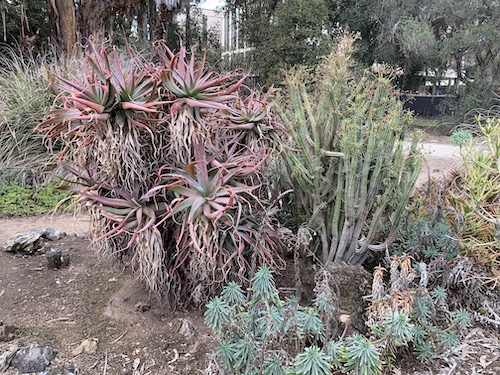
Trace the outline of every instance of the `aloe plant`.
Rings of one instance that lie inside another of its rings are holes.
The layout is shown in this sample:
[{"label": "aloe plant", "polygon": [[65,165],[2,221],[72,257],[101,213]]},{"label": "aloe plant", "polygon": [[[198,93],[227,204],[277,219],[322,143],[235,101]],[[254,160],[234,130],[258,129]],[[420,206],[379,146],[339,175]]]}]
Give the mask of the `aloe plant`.
[{"label": "aloe plant", "polygon": [[[55,87],[60,90],[58,106],[50,112],[48,118],[37,127],[48,143],[55,142],[65,147],[57,156],[69,174],[70,189],[79,195],[80,201],[90,207],[93,242],[100,253],[118,256],[138,271],[149,287],[159,297],[165,295],[174,305],[193,302],[201,303],[220,289],[223,282],[233,279],[248,283],[257,265],[279,266],[282,261],[279,253],[280,241],[276,219],[267,201],[267,184],[263,183],[263,170],[274,147],[265,141],[249,146],[248,127],[239,128],[234,126],[243,104],[250,112],[259,114],[247,120],[264,127],[271,123],[266,96],[250,95],[247,99],[240,98],[237,90],[243,83],[233,75],[219,75],[207,69],[204,58],[199,61],[182,48],[175,55],[166,45],[157,45],[158,64],[153,64],[130,50],[129,61],[125,62],[115,47],[110,53],[91,44],[86,68],[79,77],[55,77]],[[280,128],[276,125],[273,130],[276,134]]]},{"label": "aloe plant", "polygon": [[204,58],[197,63],[193,54],[189,59],[182,48],[176,55],[166,46],[160,43],[157,48],[165,68],[161,73],[161,79],[167,95],[166,99],[170,104],[170,116],[172,120],[170,126],[172,150],[180,161],[187,164],[192,157],[190,146],[194,139],[203,133],[212,131],[209,119],[214,110],[229,110],[231,101],[237,100],[236,92],[243,82],[244,77],[236,82],[233,75],[217,75],[212,71],[207,71]]}]

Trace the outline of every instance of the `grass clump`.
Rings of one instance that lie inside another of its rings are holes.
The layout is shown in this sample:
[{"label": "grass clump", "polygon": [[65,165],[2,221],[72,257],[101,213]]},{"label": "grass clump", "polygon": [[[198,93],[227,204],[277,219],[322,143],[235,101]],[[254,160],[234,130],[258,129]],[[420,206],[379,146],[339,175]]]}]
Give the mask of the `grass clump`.
[{"label": "grass clump", "polygon": [[47,69],[48,64],[45,59],[7,47],[0,47],[0,164],[0,180],[5,183],[42,183],[45,179],[47,171],[54,167],[52,157],[47,151],[42,139],[42,135],[33,132],[34,127],[43,119],[52,104],[53,96],[48,82]]}]

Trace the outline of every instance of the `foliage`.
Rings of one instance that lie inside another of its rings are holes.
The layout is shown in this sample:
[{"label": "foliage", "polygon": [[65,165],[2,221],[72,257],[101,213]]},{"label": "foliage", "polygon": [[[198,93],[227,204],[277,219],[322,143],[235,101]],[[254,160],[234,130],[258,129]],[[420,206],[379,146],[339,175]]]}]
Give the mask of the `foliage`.
[{"label": "foliage", "polygon": [[[271,270],[266,267],[261,267],[252,279],[251,287],[246,294],[241,287],[234,283],[225,287],[221,295],[211,300],[205,313],[205,322],[216,332],[218,345],[215,358],[220,374],[258,374],[260,370],[267,374],[329,374],[332,363],[331,357],[321,348],[321,344],[326,340],[324,312],[317,305],[308,308],[300,306],[296,298],[292,297],[285,300],[280,299]],[[330,291],[330,295],[335,295],[332,288],[322,284]]]},{"label": "foliage", "polygon": [[67,192],[59,190],[52,184],[47,184],[36,189],[24,187],[17,185],[4,185],[0,190],[0,216],[19,216],[46,213],[53,211],[58,205],[58,203],[68,197]]},{"label": "foliage", "polygon": [[[281,266],[280,237],[268,200],[268,187],[262,176],[280,129],[271,122],[265,95],[252,94],[247,98],[240,97],[237,90],[243,83],[232,74],[218,75],[206,68],[204,58],[198,61],[182,49],[176,54],[163,44],[158,44],[156,51],[158,63],[152,64],[131,49],[129,61],[122,59],[114,47],[111,53],[104,47],[99,49],[93,45],[87,58],[87,66],[80,77],[56,77],[55,85],[60,91],[58,105],[36,129],[44,134],[49,145],[63,144],[64,148],[56,155],[66,173],[64,178],[83,203],[90,207],[94,245],[100,253],[118,256],[137,271],[157,296],[166,296],[173,306],[203,302],[229,280],[238,280],[243,284],[247,283],[257,265]],[[242,124],[238,115],[243,108],[260,113]],[[267,130],[249,138],[248,133],[262,128]]]},{"label": "foliage", "polygon": [[[494,92],[498,91],[499,70],[497,69],[500,47],[498,35],[495,31],[499,25],[500,5],[481,1],[452,1],[447,0],[415,2],[404,0],[396,8],[392,1],[378,1],[372,10],[372,15],[378,26],[374,60],[395,64],[402,67],[406,76],[402,81],[411,82],[411,76],[418,76],[423,71],[431,71],[437,84],[447,68],[453,68],[458,76],[454,86],[450,88],[451,94],[459,94],[459,102],[455,110],[456,116],[462,116],[466,111],[479,106],[490,106],[489,100],[495,97]],[[408,89],[417,89],[410,87],[402,86]]]},{"label": "foliage", "polygon": [[238,17],[238,26],[244,39],[240,43],[240,48],[249,47],[253,48],[245,53],[246,63],[259,78],[259,82],[265,85],[280,84],[283,79],[283,71],[298,64],[310,66],[316,66],[320,57],[328,54],[331,44],[331,34],[333,26],[328,17],[328,9],[326,0],[292,0],[275,2],[268,0],[259,2],[244,0],[232,0],[226,2],[226,6],[234,17]]},{"label": "foliage", "polygon": [[52,103],[53,95],[48,84],[47,73],[50,68],[48,61],[49,56],[40,57],[4,46],[0,48],[0,119],[0,180],[6,183],[33,184],[37,185],[43,183],[49,171],[55,167],[52,157],[43,145],[42,138],[39,134],[33,133],[33,129],[44,117]]},{"label": "foliage", "polygon": [[463,230],[463,225],[450,204],[450,193],[446,183],[441,183],[431,180],[416,190],[407,207],[407,213],[403,219],[395,246],[395,254],[401,256],[405,253],[410,255],[418,262],[428,263],[442,259],[448,262],[453,260],[460,252],[460,240]]},{"label": "foliage", "polygon": [[[420,169],[421,157],[416,150],[416,141],[410,146],[410,150],[405,156],[404,143],[409,117],[402,109],[396,98],[390,95],[390,79],[383,76],[372,76],[369,71],[357,76],[351,67],[352,37],[348,37],[339,44],[336,52],[323,62],[314,76],[309,76],[305,70],[300,68],[290,72],[287,79],[286,90],[281,98],[280,115],[291,140],[284,149],[284,172],[281,178],[285,187],[294,189],[290,206],[295,226],[306,225],[318,234],[314,239],[312,251],[324,264],[336,260],[342,260],[354,264],[362,264],[372,250],[383,249],[394,240],[407,203]],[[306,84],[311,81],[316,83],[312,93]]]},{"label": "foliage", "polygon": [[368,318],[367,323],[376,337],[376,343],[387,356],[387,360],[393,360],[400,347],[412,347],[417,358],[423,361],[431,361],[438,355],[459,344],[461,330],[469,325],[472,316],[465,308],[450,312],[447,300],[448,296],[446,288],[436,285],[433,289],[429,289],[429,277],[427,264],[423,262],[419,263],[418,274],[412,266],[412,259],[407,253],[399,257],[393,256],[390,261],[389,282],[387,286],[384,280],[385,269],[381,267],[375,267],[372,287],[371,304],[368,310]]},{"label": "foliage", "polygon": [[[464,309],[449,312],[446,289],[438,286],[431,290],[427,290],[428,286],[424,280],[425,267],[420,268],[420,286],[412,284],[417,277],[408,255],[391,258],[390,284],[386,287],[384,280],[384,270],[378,266],[375,271],[367,324],[372,329],[372,336],[370,340],[358,333],[344,338],[348,322],[341,337],[327,333],[337,331],[339,316],[338,303],[331,277],[325,269],[317,273],[316,296],[312,308],[299,305],[295,297],[282,300],[275,285],[272,272],[263,266],[255,275],[247,292],[234,282],[226,286],[220,296],[212,299],[207,306],[205,321],[215,332],[217,345],[209,366],[210,374],[330,374],[334,368],[346,373],[374,375],[382,373],[384,364],[393,361],[396,354],[404,348],[411,348],[421,361],[428,361],[459,343],[461,330],[468,326],[472,315]],[[319,300],[321,294],[334,296],[326,304],[335,310],[330,320]]]},{"label": "foliage", "polygon": [[[469,129],[461,129],[454,134],[454,138],[460,140],[461,153],[465,168],[464,172],[459,172],[451,185],[450,204],[462,215],[464,223],[463,244],[467,253],[482,263],[494,266],[498,265],[500,245],[500,144],[500,119],[495,107],[489,111],[476,116],[476,124],[469,124]],[[459,137],[459,134],[465,134],[469,130],[474,131],[478,136]]]},{"label": "foliage", "polygon": [[29,1],[11,0],[2,0],[0,3],[0,13],[1,17],[0,26],[0,42],[5,43],[13,48],[20,46],[27,47],[27,50],[34,49],[40,50],[45,47],[50,35],[50,26],[47,20],[50,15],[50,8],[45,0],[33,0]]}]

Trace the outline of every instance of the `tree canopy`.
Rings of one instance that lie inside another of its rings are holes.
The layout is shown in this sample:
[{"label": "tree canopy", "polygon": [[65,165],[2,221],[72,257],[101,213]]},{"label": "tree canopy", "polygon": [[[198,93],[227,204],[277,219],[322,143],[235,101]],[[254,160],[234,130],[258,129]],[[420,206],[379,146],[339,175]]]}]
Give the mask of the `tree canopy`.
[{"label": "tree canopy", "polygon": [[[362,37],[358,42],[357,60],[365,67],[376,63],[384,63],[401,68],[400,88],[404,90],[416,90],[424,78],[439,83],[447,70],[452,69],[457,75],[454,85],[448,89],[450,93],[473,99],[466,107],[472,107],[483,104],[498,91],[500,74],[500,2],[490,0],[374,0],[226,0],[225,12],[233,13],[246,53],[238,55],[229,51],[230,60],[252,71],[261,84],[281,84],[283,70],[296,65],[316,66],[322,56],[327,55],[336,37],[346,31],[360,33]],[[70,53],[72,46],[85,43],[91,35],[118,44],[127,39],[140,42],[145,46],[161,38],[175,49],[181,39],[186,47],[197,45],[209,51],[215,56],[219,50],[213,47],[218,38],[208,38],[199,23],[200,17],[195,17],[198,0],[0,0],[0,42],[39,49],[52,42],[60,52]],[[182,28],[178,25],[174,14],[184,13]]]}]

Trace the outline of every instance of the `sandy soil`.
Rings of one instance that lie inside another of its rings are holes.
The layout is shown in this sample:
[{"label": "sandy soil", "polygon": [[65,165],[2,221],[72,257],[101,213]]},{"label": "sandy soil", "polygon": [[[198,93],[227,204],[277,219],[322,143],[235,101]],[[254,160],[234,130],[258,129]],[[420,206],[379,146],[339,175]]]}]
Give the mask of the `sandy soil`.
[{"label": "sandy soil", "polygon": [[463,167],[463,164],[461,160],[459,147],[446,143],[447,137],[436,137],[425,140],[427,141],[421,143],[421,149],[424,156],[424,164],[417,182],[418,185],[422,184],[431,179],[442,179],[448,177],[451,171],[459,169]]}]

